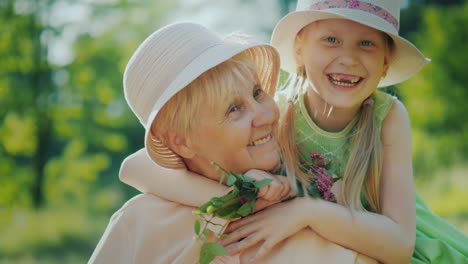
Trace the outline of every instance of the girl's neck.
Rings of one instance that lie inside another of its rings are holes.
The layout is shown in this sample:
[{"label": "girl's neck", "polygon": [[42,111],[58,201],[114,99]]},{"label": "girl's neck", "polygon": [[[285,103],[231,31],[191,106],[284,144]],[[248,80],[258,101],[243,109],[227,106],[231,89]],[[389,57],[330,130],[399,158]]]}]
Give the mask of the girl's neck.
[{"label": "girl's neck", "polygon": [[333,107],[325,102],[325,100],[323,99],[314,92],[309,90],[306,94],[305,106],[309,115],[316,124],[320,128],[328,132],[338,132],[343,130],[351,120],[355,117],[359,110],[360,106],[349,108],[341,108]]}]

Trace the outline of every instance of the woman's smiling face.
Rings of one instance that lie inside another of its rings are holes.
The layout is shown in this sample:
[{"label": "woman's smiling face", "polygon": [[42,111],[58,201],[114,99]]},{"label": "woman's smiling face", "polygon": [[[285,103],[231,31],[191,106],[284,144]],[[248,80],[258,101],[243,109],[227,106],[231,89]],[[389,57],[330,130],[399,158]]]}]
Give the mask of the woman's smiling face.
[{"label": "woman's smiling face", "polygon": [[204,104],[200,109],[197,126],[191,139],[191,144],[195,154],[194,159],[204,163],[214,162],[226,171],[231,171],[237,173],[242,173],[250,169],[273,170],[279,163],[279,153],[274,134],[279,116],[279,111],[272,97],[265,93],[260,86],[258,80],[245,81],[235,84],[235,90],[224,100],[219,101],[212,105]]},{"label": "woman's smiling face", "polygon": [[274,170],[279,164],[279,149],[275,137],[279,115],[278,107],[271,96],[263,91],[262,84],[259,80],[254,63],[242,53],[208,70],[178,93],[172,97],[161,110],[152,126],[152,133],[165,145],[177,155],[183,159],[188,169],[216,180],[221,177],[220,172],[215,170],[214,163],[227,172],[243,173],[251,169]]}]

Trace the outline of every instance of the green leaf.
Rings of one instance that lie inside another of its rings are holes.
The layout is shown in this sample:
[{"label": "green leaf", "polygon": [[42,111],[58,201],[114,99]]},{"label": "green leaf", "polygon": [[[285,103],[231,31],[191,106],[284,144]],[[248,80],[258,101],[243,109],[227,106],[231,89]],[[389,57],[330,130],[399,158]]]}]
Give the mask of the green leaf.
[{"label": "green leaf", "polygon": [[234,203],[231,205],[227,206],[224,208],[218,211],[216,215],[224,219],[230,219],[233,215],[234,212],[235,214],[240,205],[240,202],[236,202],[238,203]]},{"label": "green leaf", "polygon": [[198,220],[196,220],[194,224],[194,228],[195,234],[199,235],[200,231],[200,221]]},{"label": "green leaf", "polygon": [[249,177],[244,175],[239,175],[241,176],[243,181],[249,183],[253,183],[255,180]]},{"label": "green leaf", "polygon": [[261,188],[271,183],[272,181],[272,179],[262,179],[262,180],[254,182],[253,185],[258,188]]},{"label": "green leaf", "polygon": [[214,254],[216,256],[222,256],[226,254],[228,252],[226,248],[225,248],[221,245],[217,243],[211,242],[213,243],[207,243],[213,255]]},{"label": "green leaf", "polygon": [[207,208],[211,205],[212,205],[211,201],[208,202],[199,207],[199,210],[204,213],[206,213]]},{"label": "green leaf", "polygon": [[213,198],[211,200],[212,204],[216,207],[219,207],[224,204],[224,200],[218,197]]},{"label": "green leaf", "polygon": [[200,253],[199,263],[202,264],[208,264],[217,256],[224,256],[227,252],[227,251],[224,247],[217,243],[211,242],[209,243],[205,243],[202,247]]},{"label": "green leaf", "polygon": [[250,214],[253,210],[255,203],[255,201],[250,201],[244,204],[238,209],[236,213],[240,216],[246,216]]},{"label": "green leaf", "polygon": [[236,177],[231,174],[228,176],[227,185],[227,186],[231,186],[237,181]]},{"label": "green leaf", "polygon": [[228,203],[230,204],[234,200],[238,199],[239,191],[235,188],[232,190],[227,194],[219,198],[223,203],[223,205],[227,204]]},{"label": "green leaf", "polygon": [[221,216],[220,214],[219,217],[220,217],[224,219],[225,219],[229,220],[237,217],[237,213],[235,209],[233,210],[230,211],[232,212],[226,213],[223,215]]},{"label": "green leaf", "polygon": [[253,185],[253,183],[248,182],[244,182],[242,185],[242,189],[246,189],[253,190],[257,188]]},{"label": "green leaf", "polygon": [[310,196],[311,195],[313,197],[318,198],[322,198],[322,197],[319,190],[315,184],[311,184],[307,190]]},{"label": "green leaf", "polygon": [[209,214],[213,214],[217,208],[215,206],[211,205],[210,204],[207,208],[206,213]]},{"label": "green leaf", "polygon": [[236,189],[241,190],[243,187],[242,188],[243,182],[238,180],[238,181],[235,182],[234,185]]},{"label": "green leaf", "polygon": [[241,197],[245,198],[251,201],[252,200],[258,199],[257,198],[257,192],[253,191],[249,191],[241,193]]}]

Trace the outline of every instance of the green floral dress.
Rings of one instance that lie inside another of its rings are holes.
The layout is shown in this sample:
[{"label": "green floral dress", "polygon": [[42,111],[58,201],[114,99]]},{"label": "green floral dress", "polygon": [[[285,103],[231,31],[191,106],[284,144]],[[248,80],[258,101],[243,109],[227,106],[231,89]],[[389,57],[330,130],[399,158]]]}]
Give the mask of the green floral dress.
[{"label": "green floral dress", "polygon": [[[468,264],[468,237],[460,231],[441,218],[432,213],[431,211],[418,194],[416,194],[416,245],[411,263],[448,263],[446,264],[464,263]],[[295,106],[296,139],[299,150],[303,158],[310,161],[310,152],[317,151],[327,158],[327,160],[332,162],[333,169],[338,176],[342,176],[348,159],[350,146],[350,140],[355,132],[354,126],[359,118],[359,113],[341,132],[327,132],[318,127],[313,121],[308,114],[304,102],[304,95]],[[378,129],[381,133],[382,123],[395,102],[396,98],[380,91],[375,94],[373,107],[375,112]],[[285,94],[280,92],[277,99],[280,105],[284,106],[286,102],[286,98]],[[368,208],[366,201],[363,199],[363,205]]]}]

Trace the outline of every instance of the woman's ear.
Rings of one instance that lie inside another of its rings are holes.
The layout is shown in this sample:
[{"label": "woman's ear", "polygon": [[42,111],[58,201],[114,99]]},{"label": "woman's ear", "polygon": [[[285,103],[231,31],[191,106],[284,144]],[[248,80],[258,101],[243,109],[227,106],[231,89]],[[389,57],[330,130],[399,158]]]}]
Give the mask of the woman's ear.
[{"label": "woman's ear", "polygon": [[179,134],[173,131],[168,131],[166,137],[167,141],[166,141],[169,148],[177,154],[184,158],[188,159],[192,158],[195,154],[195,152],[192,147],[191,140],[186,137]]}]

